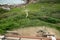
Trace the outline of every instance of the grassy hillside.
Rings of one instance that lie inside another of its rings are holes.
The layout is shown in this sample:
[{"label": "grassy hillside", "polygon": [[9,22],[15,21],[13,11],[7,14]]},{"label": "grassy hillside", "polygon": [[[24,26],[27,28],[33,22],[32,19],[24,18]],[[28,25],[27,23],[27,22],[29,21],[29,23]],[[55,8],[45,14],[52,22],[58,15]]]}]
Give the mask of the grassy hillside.
[{"label": "grassy hillside", "polygon": [[[52,3],[37,3],[33,4],[29,4],[25,6],[27,7],[21,6],[23,7],[13,8],[9,11],[8,11],[1,9],[0,12],[1,10],[0,15],[0,33],[2,34],[6,32],[7,30],[11,30],[17,28],[21,28],[33,26],[45,26],[49,27],[54,28],[60,31],[60,24],[59,26],[60,22],[60,4],[58,3],[50,4]],[[28,10],[28,17],[26,17],[26,11],[24,10]]]}]

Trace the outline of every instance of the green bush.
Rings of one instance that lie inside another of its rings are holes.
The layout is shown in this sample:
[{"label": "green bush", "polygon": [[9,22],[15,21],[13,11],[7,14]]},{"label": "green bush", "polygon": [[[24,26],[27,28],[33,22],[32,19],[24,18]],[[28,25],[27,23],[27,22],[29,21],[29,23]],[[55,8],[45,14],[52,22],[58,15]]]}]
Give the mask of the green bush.
[{"label": "green bush", "polygon": [[7,12],[9,11],[1,8],[0,9],[0,14]]},{"label": "green bush", "polygon": [[6,33],[5,30],[0,29],[0,34],[2,35]]},{"label": "green bush", "polygon": [[42,18],[44,17],[38,19],[51,23],[55,23],[54,24],[56,23],[60,23],[60,20],[55,18],[50,17]]},{"label": "green bush", "polygon": [[60,3],[60,0],[41,0],[38,2],[43,3]]}]

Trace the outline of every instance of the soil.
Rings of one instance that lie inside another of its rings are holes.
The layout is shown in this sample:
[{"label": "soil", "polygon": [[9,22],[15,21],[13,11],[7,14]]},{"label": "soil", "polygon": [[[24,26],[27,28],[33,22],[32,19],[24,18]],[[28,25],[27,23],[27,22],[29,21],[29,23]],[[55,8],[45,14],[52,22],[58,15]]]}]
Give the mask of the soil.
[{"label": "soil", "polygon": [[46,27],[28,27],[26,28],[22,28],[14,30],[13,31],[18,33],[22,36],[36,36],[37,35],[37,31],[42,30],[48,31],[49,33],[56,36],[56,37],[60,37],[60,33],[59,35],[60,32],[57,30],[52,28]]}]

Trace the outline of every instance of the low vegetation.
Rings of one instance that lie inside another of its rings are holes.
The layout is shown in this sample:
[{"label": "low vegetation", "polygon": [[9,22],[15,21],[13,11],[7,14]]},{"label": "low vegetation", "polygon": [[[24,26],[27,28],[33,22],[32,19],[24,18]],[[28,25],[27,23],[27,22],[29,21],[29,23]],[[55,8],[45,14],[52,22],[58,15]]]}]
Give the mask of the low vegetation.
[{"label": "low vegetation", "polygon": [[[6,32],[8,30],[16,29],[17,28],[21,28],[33,26],[45,26],[49,27],[54,28],[60,31],[60,24],[59,26],[60,20],[60,16],[59,18],[60,14],[60,4],[58,3],[59,4],[55,3],[54,4],[52,3],[37,3],[33,4],[27,4],[25,7],[21,6],[23,7],[13,8],[9,11],[1,9],[0,10],[0,32],[1,30],[0,34],[2,34]],[[24,10],[28,10],[28,17],[26,17],[26,11]],[[58,15],[59,15],[59,16],[58,17]]]}]

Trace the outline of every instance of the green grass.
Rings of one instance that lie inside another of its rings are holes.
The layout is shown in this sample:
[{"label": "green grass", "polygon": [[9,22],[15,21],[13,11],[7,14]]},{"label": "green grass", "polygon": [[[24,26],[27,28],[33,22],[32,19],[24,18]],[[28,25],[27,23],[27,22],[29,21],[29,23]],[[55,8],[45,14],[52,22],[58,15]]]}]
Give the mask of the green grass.
[{"label": "green grass", "polygon": [[[60,12],[60,4],[56,4],[44,3],[36,3],[34,4],[30,4],[26,5],[26,8],[23,7],[19,8],[21,7],[11,9],[11,10],[7,12],[3,11],[6,13],[1,13],[0,16],[0,29],[1,33],[0,31],[1,34],[7,31],[8,30],[16,29],[17,28],[21,28],[33,26],[45,26],[49,27],[54,28],[60,31],[60,26],[56,24],[60,23],[60,21],[59,17],[52,15],[58,13],[60,13],[59,10]],[[29,12],[28,11],[29,15],[26,19],[26,12],[25,11],[26,9],[30,11]],[[58,15],[59,15],[60,14],[58,14]]]}]

